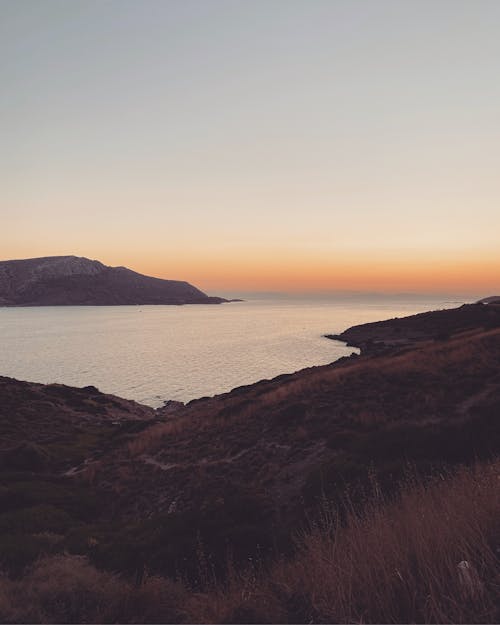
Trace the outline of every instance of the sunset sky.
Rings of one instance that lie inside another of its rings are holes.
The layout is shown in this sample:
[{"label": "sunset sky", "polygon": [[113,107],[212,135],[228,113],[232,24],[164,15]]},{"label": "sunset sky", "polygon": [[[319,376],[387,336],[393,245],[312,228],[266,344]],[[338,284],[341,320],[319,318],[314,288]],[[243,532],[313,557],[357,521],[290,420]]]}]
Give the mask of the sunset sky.
[{"label": "sunset sky", "polygon": [[310,291],[340,290],[469,292],[487,295],[500,292],[500,1],[485,0],[0,0],[0,260],[74,253],[161,277],[187,280],[210,293],[253,290]]}]

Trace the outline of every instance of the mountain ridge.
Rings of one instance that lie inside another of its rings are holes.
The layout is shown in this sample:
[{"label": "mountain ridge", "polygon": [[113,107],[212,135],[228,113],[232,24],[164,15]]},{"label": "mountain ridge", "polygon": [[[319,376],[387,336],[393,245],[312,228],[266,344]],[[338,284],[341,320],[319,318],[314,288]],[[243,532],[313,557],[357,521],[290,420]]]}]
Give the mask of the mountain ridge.
[{"label": "mountain ridge", "polygon": [[500,295],[495,295],[483,298],[476,303],[483,304],[493,304],[497,305],[500,304]]},{"label": "mountain ridge", "polygon": [[118,305],[151,304],[173,305],[192,304],[218,304],[228,301],[222,298],[209,296],[186,281],[168,280],[147,276],[122,266],[112,267],[105,265],[99,261],[71,255],[0,261],[0,306]]}]

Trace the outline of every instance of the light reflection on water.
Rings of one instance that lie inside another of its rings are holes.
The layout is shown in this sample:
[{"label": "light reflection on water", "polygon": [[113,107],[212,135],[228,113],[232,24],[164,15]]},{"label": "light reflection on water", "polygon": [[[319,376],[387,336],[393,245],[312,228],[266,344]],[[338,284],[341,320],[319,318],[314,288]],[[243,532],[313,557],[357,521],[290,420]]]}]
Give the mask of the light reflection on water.
[{"label": "light reflection on water", "polygon": [[228,391],[235,387],[314,365],[326,364],[356,350],[322,337],[326,333],[338,333],[352,325],[440,308],[455,307],[457,303],[437,298],[416,300],[313,298],[289,299],[259,299],[222,305],[168,306],[0,308],[0,375],[44,383],[57,382],[76,386],[95,385],[101,390],[154,406],[161,406],[164,400],[173,399],[183,401]]}]

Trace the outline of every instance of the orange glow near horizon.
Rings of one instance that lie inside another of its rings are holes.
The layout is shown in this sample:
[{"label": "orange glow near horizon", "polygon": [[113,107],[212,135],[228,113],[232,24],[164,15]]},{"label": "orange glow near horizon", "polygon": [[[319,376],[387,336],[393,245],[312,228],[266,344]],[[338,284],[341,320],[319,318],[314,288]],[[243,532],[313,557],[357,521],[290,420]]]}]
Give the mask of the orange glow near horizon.
[{"label": "orange glow near horizon", "polygon": [[69,249],[52,246],[40,241],[36,247],[32,244],[10,249],[8,245],[2,249],[2,259],[25,258],[40,256],[73,254],[97,260],[111,266],[123,265],[137,272],[165,279],[185,280],[209,294],[269,291],[297,293],[335,291],[404,292],[472,294],[485,296],[500,293],[500,253],[489,250],[449,251],[431,251],[423,252],[400,250],[384,251],[373,249],[369,251],[352,250],[329,254],[324,249],[307,251],[277,246],[273,248],[243,246],[239,249],[210,248],[198,249],[185,247],[159,251],[157,246],[147,250],[139,246],[126,248],[118,243],[95,246],[91,249],[81,245]]},{"label": "orange glow near horizon", "polygon": [[431,292],[474,296],[500,293],[500,217],[498,84],[492,78],[498,70],[500,2],[458,2],[452,11],[449,2],[286,2],[119,2],[101,2],[56,3],[4,2],[4,36],[0,38],[5,101],[0,118],[2,165],[0,259],[76,254],[162,278],[186,280],[211,295],[259,291],[302,292],[324,291]]},{"label": "orange glow near horizon", "polygon": [[243,291],[319,292],[341,290],[395,292],[421,292],[496,293],[500,291],[500,258],[479,257],[475,259],[433,258],[424,259],[399,257],[381,259],[355,258],[305,258],[289,255],[260,254],[254,257],[226,258],[222,255],[208,259],[198,258],[170,260],[163,262],[153,259],[145,259],[140,263],[130,263],[137,271],[163,278],[184,279],[213,294],[218,290],[229,291]]}]

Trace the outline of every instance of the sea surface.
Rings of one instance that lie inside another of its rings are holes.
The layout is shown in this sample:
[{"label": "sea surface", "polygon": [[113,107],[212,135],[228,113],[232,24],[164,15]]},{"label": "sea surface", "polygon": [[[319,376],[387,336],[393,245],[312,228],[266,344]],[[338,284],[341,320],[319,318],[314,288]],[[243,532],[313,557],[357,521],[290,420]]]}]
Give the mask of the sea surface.
[{"label": "sea surface", "polygon": [[355,324],[402,316],[435,309],[454,307],[464,302],[442,297],[303,297],[256,297],[244,301],[218,305],[156,306],[0,308],[0,374],[24,380],[46,383],[56,382],[76,386],[94,385],[101,390],[157,407],[167,400],[186,401],[229,391],[233,388],[307,367],[326,364],[357,350],[323,337],[327,333],[338,333]]}]

